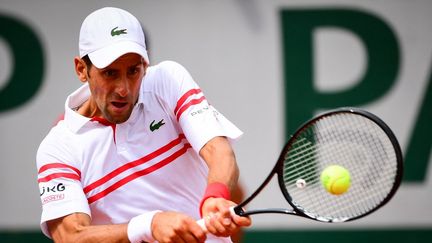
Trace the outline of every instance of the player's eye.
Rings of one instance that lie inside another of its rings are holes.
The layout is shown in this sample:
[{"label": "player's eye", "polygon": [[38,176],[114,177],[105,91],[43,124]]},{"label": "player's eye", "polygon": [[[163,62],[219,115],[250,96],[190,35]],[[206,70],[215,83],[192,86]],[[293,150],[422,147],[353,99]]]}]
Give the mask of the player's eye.
[{"label": "player's eye", "polygon": [[116,76],[117,74],[118,73],[114,70],[108,69],[109,70],[105,70],[103,73],[105,77],[111,78]]},{"label": "player's eye", "polygon": [[136,67],[132,67],[128,69],[128,73],[129,75],[133,75],[139,73],[141,68],[140,66],[134,66]]}]

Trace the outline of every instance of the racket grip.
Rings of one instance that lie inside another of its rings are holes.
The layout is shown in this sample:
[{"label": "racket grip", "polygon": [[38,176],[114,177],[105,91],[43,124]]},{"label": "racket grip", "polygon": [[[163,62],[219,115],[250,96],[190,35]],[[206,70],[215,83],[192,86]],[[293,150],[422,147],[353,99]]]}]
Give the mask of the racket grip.
[{"label": "racket grip", "polygon": [[205,220],[202,218],[196,221],[197,223],[201,228],[201,229],[207,233],[208,232],[207,228],[205,224]]},{"label": "racket grip", "polygon": [[[200,219],[196,221],[197,223],[203,230],[204,231],[207,233],[208,231],[205,223],[205,219],[203,218]],[[234,209],[234,206],[233,206],[229,208],[231,214],[231,218],[232,217],[237,214],[235,213]]]}]

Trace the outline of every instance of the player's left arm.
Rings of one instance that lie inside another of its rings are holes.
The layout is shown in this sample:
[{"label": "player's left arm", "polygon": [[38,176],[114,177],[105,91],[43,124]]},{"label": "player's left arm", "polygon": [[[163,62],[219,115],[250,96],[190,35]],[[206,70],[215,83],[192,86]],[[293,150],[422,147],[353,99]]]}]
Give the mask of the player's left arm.
[{"label": "player's left arm", "polygon": [[[229,200],[229,196],[236,186],[239,176],[239,171],[234,152],[227,138],[225,137],[215,137],[206,143],[200,150],[200,155],[206,162],[209,168],[208,181],[208,189],[210,186],[210,190],[215,190],[215,197],[211,196],[205,199],[201,204],[201,213],[206,222],[207,230],[211,233],[218,236],[229,236],[235,233],[243,226],[249,226],[251,222],[250,218],[237,216],[232,217],[228,207],[235,206],[235,203]],[[225,188],[228,192],[228,194],[224,193]],[[219,192],[223,195],[218,196]]]}]

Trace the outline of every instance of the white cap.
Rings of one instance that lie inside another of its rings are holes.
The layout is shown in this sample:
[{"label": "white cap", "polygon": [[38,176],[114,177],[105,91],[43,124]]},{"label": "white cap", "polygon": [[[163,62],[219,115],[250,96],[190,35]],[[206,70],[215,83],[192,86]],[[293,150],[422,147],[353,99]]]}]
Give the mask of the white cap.
[{"label": "white cap", "polygon": [[136,53],[142,56],[149,65],[149,60],[146,48],[145,39],[142,27],[139,21],[133,15],[126,11],[118,8],[106,7],[95,11],[88,16],[83,22],[80,30],[79,45],[80,57],[88,55],[92,63],[98,68],[104,68],[121,56],[127,53]]}]

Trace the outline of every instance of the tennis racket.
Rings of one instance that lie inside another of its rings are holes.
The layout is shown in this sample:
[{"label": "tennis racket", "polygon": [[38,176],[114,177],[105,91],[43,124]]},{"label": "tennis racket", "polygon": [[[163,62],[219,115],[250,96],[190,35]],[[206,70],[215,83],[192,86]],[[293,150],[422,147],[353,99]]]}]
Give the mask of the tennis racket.
[{"label": "tennis racket", "polygon": [[[354,108],[341,108],[320,115],[303,124],[291,137],[284,147],[275,166],[268,176],[258,189],[243,202],[232,208],[233,213],[243,216],[266,213],[276,213],[300,216],[318,221],[331,223],[351,221],[365,216],[375,211],[387,203],[396,192],[401,182],[403,170],[403,165],[401,149],[395,136],[389,127],[378,117],[366,111]],[[272,208],[249,210],[243,208],[256,197],[269,182],[276,173],[281,192],[291,208]],[[338,195],[331,194],[325,189],[320,180],[320,175],[324,169],[331,165],[339,165],[347,169],[351,176],[351,185],[345,193]],[[203,219],[198,223],[205,227]]]}]

